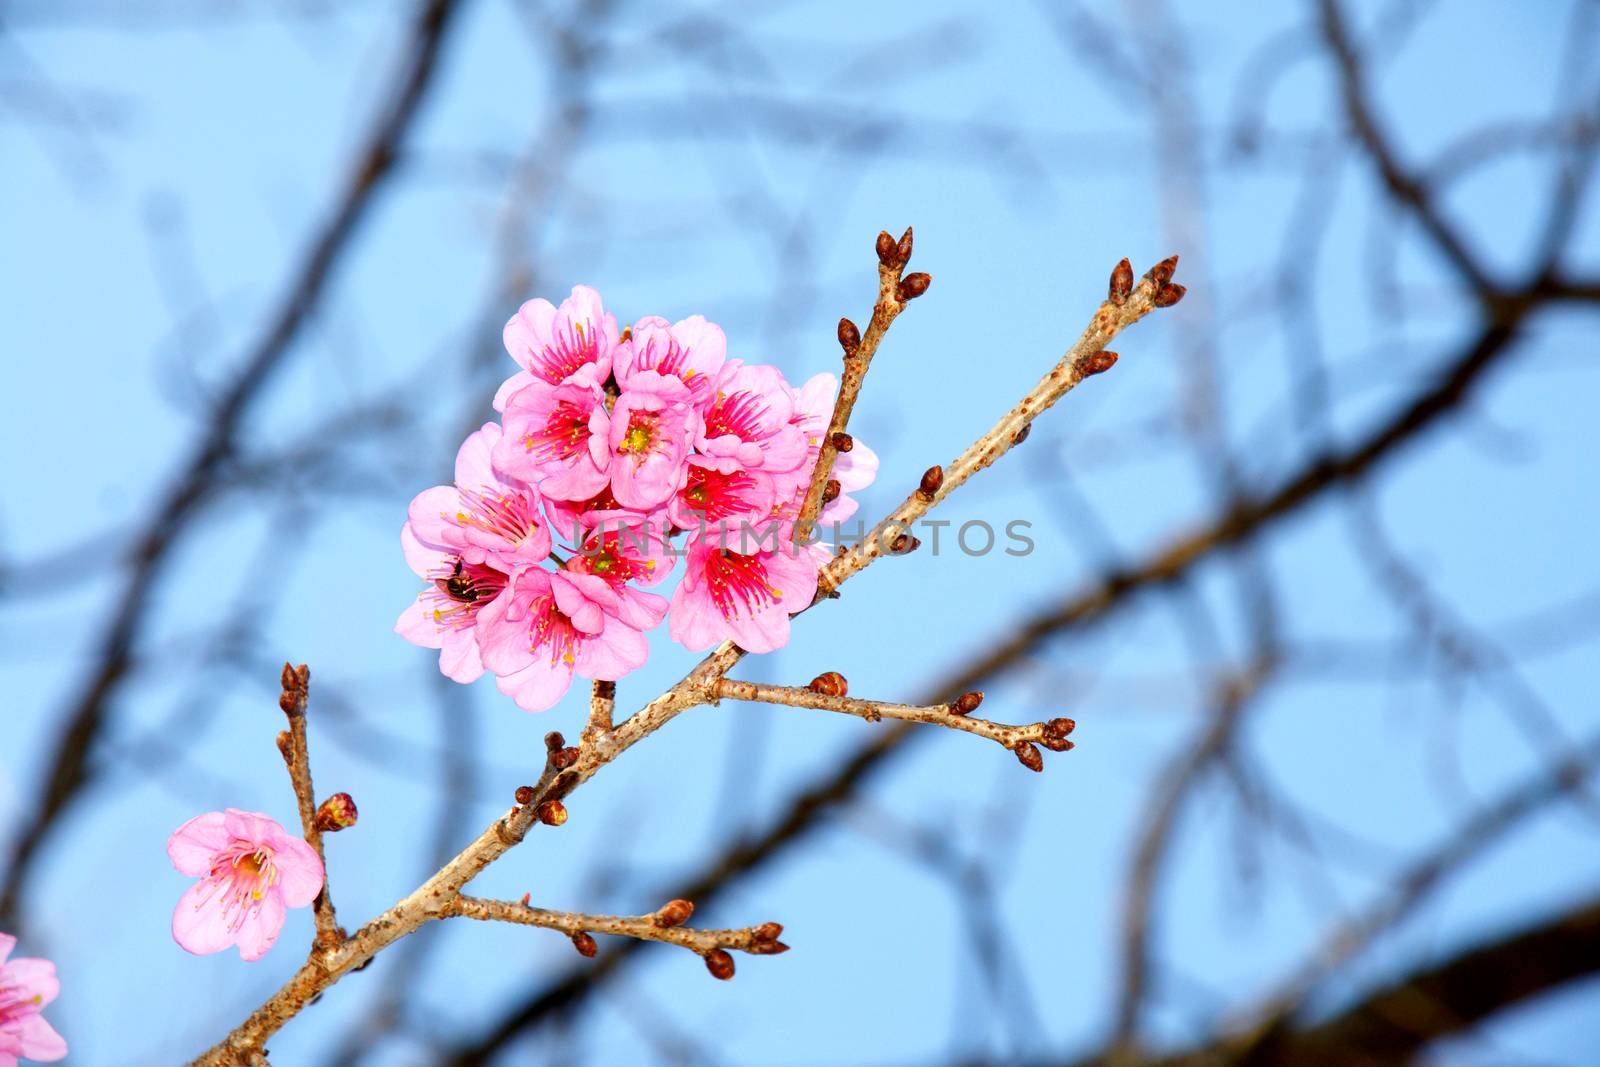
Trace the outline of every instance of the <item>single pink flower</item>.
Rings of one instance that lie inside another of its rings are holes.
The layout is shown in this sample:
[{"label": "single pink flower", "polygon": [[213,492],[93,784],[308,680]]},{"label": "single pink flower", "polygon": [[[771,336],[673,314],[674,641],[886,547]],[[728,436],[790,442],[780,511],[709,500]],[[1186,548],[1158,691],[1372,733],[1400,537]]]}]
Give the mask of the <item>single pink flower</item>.
[{"label": "single pink flower", "polygon": [[791,525],[772,521],[755,527],[745,523],[725,522],[695,537],[686,547],[685,571],[671,602],[669,630],[672,637],[691,650],[701,651],[729,638],[751,653],[766,653],[785,646],[789,640],[790,616],[806,608],[815,596],[820,560],[814,546],[796,546]]},{"label": "single pink flower", "polygon": [[201,879],[181,896],[173,915],[172,936],[190,954],[212,954],[237,944],[242,959],[259,960],[276,942],[284,923],[287,908],[309,906],[323,889],[324,866],[314,850],[301,838],[291,834],[269,816],[230,808],[192,818],[171,835],[166,851],[178,872]]},{"label": "single pink flower", "polygon": [[689,388],[677,378],[664,376],[653,370],[635,371],[612,409],[609,430],[611,491],[619,503],[630,510],[649,511],[664,505],[683,483],[692,440],[700,427],[700,417],[691,404]]},{"label": "single pink flower", "polygon": [[640,630],[653,629],[667,615],[668,601],[663,597],[643,591],[631,585],[654,586],[664,580],[676,562],[676,552],[667,544],[665,528],[650,519],[626,513],[597,516],[576,553],[566,561],[565,569],[571,575],[594,575],[609,584],[618,597],[614,614],[628,625]]},{"label": "single pink flower", "polygon": [[607,581],[595,575],[552,572],[536,567],[519,571],[512,579],[506,594],[487,605],[480,616],[478,641],[484,664],[497,675],[497,687],[526,711],[541,711],[553,706],[568,692],[575,674],[603,680],[617,680],[647,661],[648,645],[644,634],[619,618],[620,598]]},{"label": "single pink flower", "polygon": [[612,371],[613,357],[620,338],[615,316],[604,310],[599,294],[590,287],[578,285],[558,309],[543,298],[527,301],[504,327],[503,338],[506,349],[523,370],[506,381],[495,396],[494,407],[502,412],[510,397],[534,379],[557,385],[581,376],[598,385],[603,384]]},{"label": "single pink flower", "polygon": [[440,650],[440,672],[462,684],[472,683],[485,672],[478,646],[476,629],[479,613],[506,589],[510,574],[487,564],[468,564],[458,555],[420,543],[408,525],[401,532],[402,549],[412,570],[429,583],[395,623],[394,631],[414,645]]},{"label": "single pink flower", "polygon": [[[795,395],[795,410],[793,422],[804,434],[808,448],[806,460],[793,471],[775,476],[777,505],[774,514],[792,520],[798,518],[820,451],[821,439],[829,424],[838,387],[837,379],[830,372],[813,376]],[[837,454],[832,477],[840,482],[841,494],[821,509],[817,522],[824,526],[845,522],[858,510],[858,503],[850,494],[865,488],[874,481],[879,468],[878,456],[859,439],[855,437],[852,451]]]},{"label": "single pink flower", "polygon": [[702,411],[709,406],[714,394],[714,382],[726,359],[726,338],[721,328],[697,315],[669,325],[666,319],[655,316],[646,317],[633,325],[630,339],[619,347],[614,363],[617,382],[624,389],[629,388],[635,375],[644,371],[655,371],[664,376],[677,378],[688,387],[693,404]]},{"label": "single pink flower", "polygon": [[712,402],[704,413],[704,425],[695,442],[699,453],[716,461],[725,474],[739,468],[775,472],[791,471],[803,463],[807,454],[807,436],[795,422],[795,398],[781,372],[774,366],[731,360],[718,373]]},{"label": "single pink flower", "polygon": [[41,1062],[52,1062],[64,1058],[68,1052],[66,1043],[41,1014],[43,1007],[56,999],[60,989],[54,964],[46,960],[31,958],[8,959],[17,942],[14,937],[0,932],[0,1067],[17,1067],[18,1057]]},{"label": "single pink flower", "polygon": [[610,458],[608,439],[610,417],[605,404],[605,394],[598,384],[581,379],[555,385],[535,380],[510,397],[504,410],[504,433],[493,451],[494,466],[524,483],[535,486],[543,497],[583,501],[607,487]]},{"label": "single pink flower", "polygon": [[538,493],[524,481],[503,475],[494,469],[493,458],[504,434],[497,423],[488,423],[466,438],[457,455],[454,486],[435,486],[415,496],[409,508],[407,526],[420,544],[444,550],[470,564],[484,564],[506,573],[518,566],[541,562],[548,557],[553,544],[544,522]]},{"label": "single pink flower", "polygon": [[724,472],[718,462],[697,455],[690,457],[685,484],[669,502],[669,514],[674,525],[686,530],[696,531],[730,518],[748,517],[755,521],[769,516],[776,500],[773,479],[767,473],[736,468]]}]

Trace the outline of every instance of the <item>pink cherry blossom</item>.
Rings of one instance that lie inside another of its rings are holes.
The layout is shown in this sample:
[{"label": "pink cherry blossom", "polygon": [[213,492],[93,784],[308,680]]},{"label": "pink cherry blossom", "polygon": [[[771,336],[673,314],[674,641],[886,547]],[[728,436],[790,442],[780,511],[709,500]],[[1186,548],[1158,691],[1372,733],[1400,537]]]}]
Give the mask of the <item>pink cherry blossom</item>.
[{"label": "pink cherry blossom", "polygon": [[543,298],[527,301],[507,323],[502,334],[506,349],[523,370],[503,383],[494,401],[495,410],[502,410],[511,396],[536,379],[556,386],[581,375],[596,384],[603,384],[612,371],[613,357],[620,338],[615,316],[604,310],[599,294],[590,287],[578,285],[558,309]]},{"label": "pink cherry blossom", "polygon": [[469,564],[484,564],[506,573],[518,566],[546,560],[553,546],[542,516],[538,493],[523,481],[503,475],[494,469],[492,459],[504,436],[500,425],[490,422],[466,438],[457,455],[454,486],[436,486],[416,496],[409,507],[407,526],[420,544],[448,551]]},{"label": "pink cherry blossom", "polygon": [[664,376],[653,370],[634,371],[612,410],[609,430],[611,490],[616,500],[627,509],[647,511],[664,505],[684,482],[691,443],[701,424],[700,416],[691,405],[689,388],[677,378]]},{"label": "pink cherry blossom", "polygon": [[814,546],[796,546],[790,525],[772,521],[753,530],[748,524],[728,522],[711,528],[688,543],[684,573],[671,602],[669,631],[674,640],[697,652],[729,638],[752,653],[770,652],[789,643],[790,616],[808,607],[815,595],[820,560]]},{"label": "pink cherry blossom", "polygon": [[[793,422],[804,434],[808,448],[806,460],[793,471],[775,476],[777,504],[774,513],[788,519],[797,519],[820,453],[821,439],[829,424],[838,387],[837,378],[829,372],[813,376],[796,394]],[[837,454],[832,477],[840,483],[841,494],[821,509],[817,522],[824,526],[845,522],[856,512],[859,505],[849,494],[865,488],[873,482],[879,467],[878,456],[857,437],[850,452]]]},{"label": "pink cherry blossom", "polygon": [[749,517],[754,520],[768,517],[776,500],[773,478],[761,471],[749,471],[736,467],[725,472],[717,461],[700,456],[691,456],[685,483],[668,504],[671,521],[679,528],[696,531],[729,518]]},{"label": "pink cherry blossom", "polygon": [[307,843],[264,814],[229,809],[192,818],[171,835],[166,851],[178,872],[201,879],[182,895],[173,913],[172,926],[173,939],[185,950],[196,955],[216,953],[236,944],[243,960],[259,960],[278,939],[288,908],[309,906],[321,891],[324,879],[323,863]]},{"label": "pink cherry blossom", "polygon": [[795,420],[794,396],[780,371],[775,366],[729,361],[717,376],[712,403],[704,414],[704,426],[695,443],[700,454],[716,460],[725,474],[737,468],[775,472],[789,471],[799,466],[807,456],[807,436]]},{"label": "pink cherry blossom", "polygon": [[493,451],[493,461],[500,470],[534,487],[545,497],[579,501],[593,496],[607,487],[610,458],[608,439],[610,418],[601,387],[582,379],[555,385],[535,380],[511,396],[505,407],[504,433]]},{"label": "pink cherry blossom", "polygon": [[601,680],[617,680],[644,663],[649,653],[645,635],[619,618],[620,598],[610,584],[598,575],[545,570],[535,567],[517,572],[504,594],[485,607],[479,619],[478,643],[484,664],[497,675],[497,687],[526,711],[541,711],[553,706],[566,694],[576,673]]},{"label": "pink cherry blossom", "polygon": [[60,989],[54,964],[44,959],[9,957],[17,942],[14,937],[0,932],[0,1067],[17,1067],[19,1057],[41,1062],[54,1062],[67,1055],[67,1044],[41,1014],[43,1007],[57,998]]},{"label": "pink cherry blossom", "polygon": [[649,518],[625,513],[618,513],[608,516],[599,516],[588,530],[579,551],[566,562],[566,571],[572,575],[594,575],[608,583],[619,599],[614,613],[626,624],[640,630],[647,630],[658,626],[668,611],[668,601],[663,597],[637,589],[631,583],[652,587],[664,580],[676,562],[676,553],[667,544],[663,528]]},{"label": "pink cherry blossom", "polygon": [[506,589],[511,575],[486,564],[468,564],[459,556],[420,543],[407,525],[401,532],[402,548],[409,566],[429,583],[398,619],[394,631],[416,646],[440,649],[440,669],[447,677],[464,684],[473,682],[485,672],[476,640],[477,616]]},{"label": "pink cherry blossom", "polygon": [[628,389],[637,373],[654,370],[662,375],[679,379],[689,388],[693,404],[702,411],[709,406],[714,394],[714,381],[724,364],[726,356],[726,338],[721,328],[697,314],[670,326],[665,319],[654,316],[643,318],[631,328],[631,338],[620,347],[615,360],[616,380],[623,389]]}]

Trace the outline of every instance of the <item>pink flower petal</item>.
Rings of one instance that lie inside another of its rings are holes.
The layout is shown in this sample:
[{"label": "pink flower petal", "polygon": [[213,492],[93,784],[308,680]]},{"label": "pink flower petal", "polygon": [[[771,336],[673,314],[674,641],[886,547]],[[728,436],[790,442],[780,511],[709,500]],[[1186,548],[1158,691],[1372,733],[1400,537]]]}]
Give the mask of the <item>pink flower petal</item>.
[{"label": "pink flower petal", "polygon": [[286,918],[285,904],[281,894],[269,891],[261,902],[260,907],[249,913],[240,926],[237,933],[237,943],[241,957],[247,961],[259,960],[274,945],[280,934]]},{"label": "pink flower petal", "polygon": [[53,1062],[66,1057],[68,1047],[65,1041],[42,1015],[32,1014],[22,1020],[18,1035],[20,1042],[19,1052],[22,1057],[39,1062]]},{"label": "pink flower petal", "polygon": [[227,845],[230,839],[222,812],[211,812],[196,817],[183,824],[169,838],[167,849],[170,860],[180,873],[193,877],[200,877],[209,874],[213,854]]},{"label": "pink flower petal", "polygon": [[196,955],[214,954],[235,944],[235,935],[223,913],[221,891],[207,879],[194,883],[180,898],[172,916],[172,934],[175,941],[186,951]]}]

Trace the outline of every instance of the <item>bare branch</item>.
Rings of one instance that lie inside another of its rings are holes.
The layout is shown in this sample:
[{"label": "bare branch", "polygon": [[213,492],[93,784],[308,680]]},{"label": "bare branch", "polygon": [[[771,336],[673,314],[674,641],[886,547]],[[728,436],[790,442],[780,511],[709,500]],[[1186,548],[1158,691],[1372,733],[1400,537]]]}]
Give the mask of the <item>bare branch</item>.
[{"label": "bare branch", "polygon": [[324,871],[323,888],[314,903],[316,931],[316,951],[324,951],[337,946],[344,936],[338,925],[327,876],[323,836],[310,768],[306,721],[309,686],[309,670],[305,663],[296,668],[287,662],[282,668],[280,706],[288,719],[289,729],[279,736],[279,747],[291,779],[305,840],[315,851]]},{"label": "bare branch", "polygon": [[[969,716],[961,703],[914,706],[859,699],[802,688],[759,684],[723,678],[717,684],[715,694],[718,699],[732,699],[849,714],[874,723],[886,718],[955,729],[989,739],[1017,753],[1020,760],[1031,769],[1042,770],[1042,763],[1034,745],[1042,745],[1053,750],[1066,751],[1074,746],[1066,739],[1076,725],[1071,718],[1057,718],[1027,725],[1009,725]],[[970,704],[975,707],[981,695],[972,692]]]},{"label": "bare branch", "polygon": [[[581,935],[597,933],[680,946],[708,958],[719,950],[733,950],[755,955],[771,955],[786,952],[789,947],[780,941],[782,926],[771,922],[737,929],[699,929],[680,925],[694,909],[686,900],[676,900],[651,915],[632,917],[587,914],[549,910],[524,903],[460,896],[445,911],[445,915],[532,926],[560,931],[573,938],[583,956],[592,955],[591,943],[580,940]],[[717,974],[717,978],[732,976],[731,965],[726,974]]]}]

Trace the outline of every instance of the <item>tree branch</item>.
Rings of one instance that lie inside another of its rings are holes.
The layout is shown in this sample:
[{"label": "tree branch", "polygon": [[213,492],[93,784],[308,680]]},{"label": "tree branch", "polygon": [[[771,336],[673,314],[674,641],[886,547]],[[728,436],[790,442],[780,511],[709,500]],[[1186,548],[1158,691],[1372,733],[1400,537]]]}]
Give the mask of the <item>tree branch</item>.
[{"label": "tree branch", "polygon": [[[715,689],[717,699],[732,699],[849,714],[874,723],[886,718],[908,722],[929,724],[967,732],[993,741],[1017,753],[1020,760],[1032,770],[1042,770],[1042,759],[1034,745],[1041,744],[1053,750],[1066,751],[1074,746],[1067,738],[1076,724],[1069,718],[1057,718],[1027,725],[1010,725],[970,717],[960,702],[921,706],[895,704],[859,699],[807,689],[753,683],[722,678]],[[976,707],[982,694],[966,694],[972,707]]]},{"label": "tree branch", "polygon": [[[699,929],[682,926],[694,909],[687,900],[675,900],[651,915],[632,917],[597,915],[549,910],[524,903],[459,896],[446,908],[445,916],[511,923],[561,931],[573,939],[581,955],[594,955],[592,938],[585,940],[583,935],[596,933],[681,946],[707,959],[717,978],[732,977],[732,963],[716,955],[720,950],[733,950],[755,955],[777,955],[789,949],[780,939],[782,926],[773,922],[740,929]],[[717,973],[725,965],[725,973]]]},{"label": "tree branch", "polygon": [[322,830],[318,821],[318,811],[310,767],[306,720],[310,669],[303,663],[297,668],[285,662],[281,677],[283,690],[280,699],[280,706],[287,717],[289,729],[279,736],[279,747],[291,779],[305,840],[315,851],[324,871],[323,888],[314,903],[317,949],[324,951],[337,945],[344,935],[338,926],[327,875]]}]

